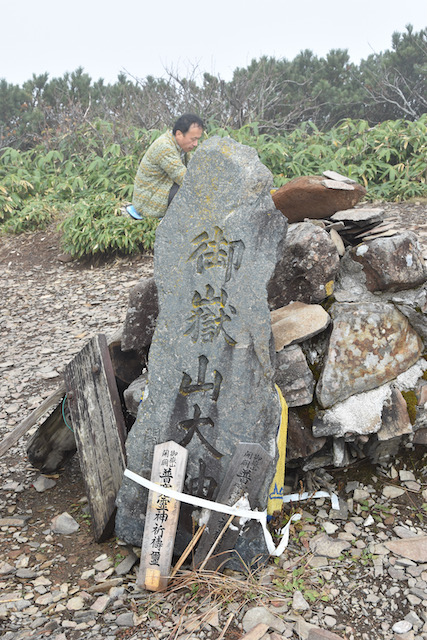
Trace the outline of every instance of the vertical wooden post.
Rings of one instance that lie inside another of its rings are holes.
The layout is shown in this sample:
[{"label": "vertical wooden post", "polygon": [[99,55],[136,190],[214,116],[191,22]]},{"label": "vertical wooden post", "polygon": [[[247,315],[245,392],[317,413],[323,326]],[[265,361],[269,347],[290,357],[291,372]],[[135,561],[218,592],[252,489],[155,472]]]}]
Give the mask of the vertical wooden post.
[{"label": "vertical wooden post", "polygon": [[125,465],[125,423],[105,335],[100,334],[92,339],[65,368],[65,376],[68,404],[71,416],[82,473],[85,481],[95,540],[102,541],[109,537],[114,529],[115,503],[117,494],[122,482]]},{"label": "vertical wooden post", "polygon": [[[136,584],[148,590],[156,591],[166,587],[169,577],[180,507],[180,502],[154,491],[149,491],[143,539],[142,544],[140,566]],[[163,487],[181,491],[184,484],[188,453],[186,449],[172,441],[155,446],[152,468],[151,480]]]}]

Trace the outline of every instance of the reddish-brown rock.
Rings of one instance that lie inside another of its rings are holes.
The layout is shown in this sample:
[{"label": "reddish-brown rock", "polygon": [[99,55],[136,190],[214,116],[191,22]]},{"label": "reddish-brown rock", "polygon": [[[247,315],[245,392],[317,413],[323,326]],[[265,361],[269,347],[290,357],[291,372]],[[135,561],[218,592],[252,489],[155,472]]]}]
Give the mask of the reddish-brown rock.
[{"label": "reddish-brown rock", "polygon": [[304,459],[321,450],[326,442],[326,437],[314,437],[312,431],[312,419],[310,418],[308,410],[302,410],[290,409],[288,416],[288,424],[287,441],[286,456],[287,460]]},{"label": "reddish-brown rock", "polygon": [[[354,207],[366,194],[365,188],[356,183],[349,183],[327,180],[321,176],[303,176],[292,179],[273,193],[272,197],[276,208],[282,212],[291,223],[302,221],[306,218],[320,219],[329,217],[338,211]],[[330,187],[335,183],[334,189]]]}]

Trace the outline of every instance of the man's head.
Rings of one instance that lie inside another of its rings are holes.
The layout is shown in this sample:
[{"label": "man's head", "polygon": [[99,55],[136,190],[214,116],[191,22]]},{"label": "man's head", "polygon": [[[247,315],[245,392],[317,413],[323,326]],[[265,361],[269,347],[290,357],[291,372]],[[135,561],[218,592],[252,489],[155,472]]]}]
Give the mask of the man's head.
[{"label": "man's head", "polygon": [[178,144],[184,152],[188,152],[197,147],[198,142],[203,133],[204,127],[203,121],[195,114],[183,114],[176,122],[173,128],[173,133]]}]

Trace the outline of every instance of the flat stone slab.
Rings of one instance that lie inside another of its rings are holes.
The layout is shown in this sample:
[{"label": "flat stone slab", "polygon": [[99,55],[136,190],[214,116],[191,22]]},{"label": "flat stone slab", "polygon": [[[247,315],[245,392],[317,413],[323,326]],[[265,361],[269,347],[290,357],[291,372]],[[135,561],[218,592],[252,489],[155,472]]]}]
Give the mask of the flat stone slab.
[{"label": "flat stone slab", "polygon": [[418,563],[423,563],[427,562],[427,536],[419,536],[415,537],[384,542],[385,547],[395,554]]},{"label": "flat stone slab", "polygon": [[329,324],[331,319],[328,313],[319,305],[311,305],[300,302],[293,302],[286,306],[275,310],[271,312],[272,328],[275,344],[276,352],[289,345],[301,342],[323,331]]},{"label": "flat stone slab", "polygon": [[377,222],[381,222],[383,219],[384,209],[378,208],[365,208],[361,209],[348,209],[339,211],[333,214],[330,218],[334,221],[339,221],[350,222],[360,226]]}]

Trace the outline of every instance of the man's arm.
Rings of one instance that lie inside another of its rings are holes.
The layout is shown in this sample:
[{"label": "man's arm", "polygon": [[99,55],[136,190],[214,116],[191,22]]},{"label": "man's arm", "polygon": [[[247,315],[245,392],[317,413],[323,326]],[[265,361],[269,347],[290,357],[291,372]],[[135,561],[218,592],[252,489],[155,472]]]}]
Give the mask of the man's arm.
[{"label": "man's arm", "polygon": [[159,158],[158,163],[162,170],[166,172],[171,180],[179,185],[181,185],[184,179],[186,171],[186,167],[182,162],[177,152],[171,149],[165,151]]}]

